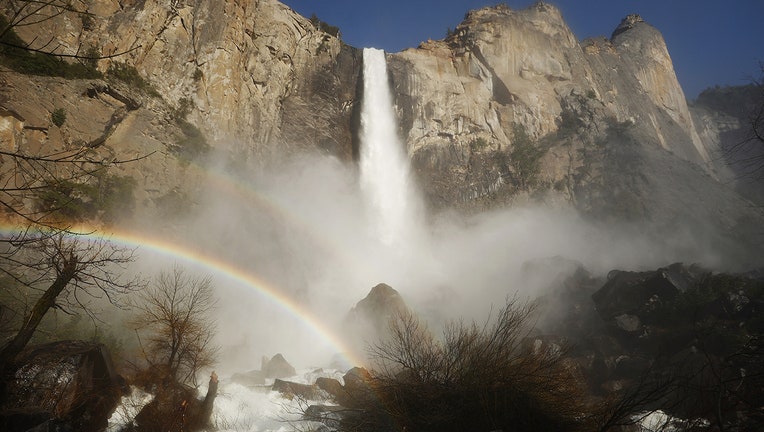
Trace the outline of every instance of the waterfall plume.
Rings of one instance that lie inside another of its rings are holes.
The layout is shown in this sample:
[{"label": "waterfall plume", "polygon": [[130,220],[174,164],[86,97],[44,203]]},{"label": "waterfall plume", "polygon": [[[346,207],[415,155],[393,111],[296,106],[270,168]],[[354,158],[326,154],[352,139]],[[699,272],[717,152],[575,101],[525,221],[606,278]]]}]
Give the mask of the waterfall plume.
[{"label": "waterfall plume", "polygon": [[370,220],[379,238],[384,244],[393,245],[403,241],[409,228],[414,224],[416,200],[412,191],[408,158],[398,137],[391,93],[388,84],[388,78],[384,51],[367,47],[363,52],[363,77],[364,83],[361,119],[360,185],[366,201]]}]

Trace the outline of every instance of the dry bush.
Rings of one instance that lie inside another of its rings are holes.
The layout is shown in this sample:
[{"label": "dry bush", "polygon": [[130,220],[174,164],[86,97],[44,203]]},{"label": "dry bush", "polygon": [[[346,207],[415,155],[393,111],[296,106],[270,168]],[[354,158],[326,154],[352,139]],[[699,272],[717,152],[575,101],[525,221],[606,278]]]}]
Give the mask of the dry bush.
[{"label": "dry bush", "polygon": [[[378,366],[371,373],[370,383],[377,398],[366,410],[371,414],[383,410],[396,430],[417,431],[488,431],[492,430],[533,431],[545,430],[566,431],[591,430],[584,402],[586,398],[573,369],[566,366],[563,346],[528,346],[526,338],[530,330],[529,319],[535,310],[535,305],[509,300],[492,322],[488,321],[482,325],[455,323],[447,327],[441,339],[436,339],[423,323],[412,315],[402,315],[391,324],[391,338],[372,347],[371,353]],[[374,430],[386,430],[380,426]]]}]

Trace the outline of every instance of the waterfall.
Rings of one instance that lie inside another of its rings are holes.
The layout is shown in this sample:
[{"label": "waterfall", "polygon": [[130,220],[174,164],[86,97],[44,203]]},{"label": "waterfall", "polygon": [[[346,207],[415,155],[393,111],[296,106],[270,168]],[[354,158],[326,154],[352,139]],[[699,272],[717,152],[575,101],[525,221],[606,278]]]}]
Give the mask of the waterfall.
[{"label": "waterfall", "polygon": [[395,116],[393,109],[392,98],[388,85],[388,78],[384,51],[366,47],[363,52],[363,99],[361,117],[360,186],[366,200],[371,221],[380,240],[387,245],[398,244],[406,239],[406,232],[415,222],[413,218],[414,213],[408,159],[398,138]]}]

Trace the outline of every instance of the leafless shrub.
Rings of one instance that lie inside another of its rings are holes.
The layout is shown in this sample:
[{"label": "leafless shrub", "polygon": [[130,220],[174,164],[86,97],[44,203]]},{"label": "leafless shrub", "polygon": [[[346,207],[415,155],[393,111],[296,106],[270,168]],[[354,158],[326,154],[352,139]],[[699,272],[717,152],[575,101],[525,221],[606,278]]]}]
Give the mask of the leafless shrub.
[{"label": "leafless shrub", "polygon": [[419,431],[508,430],[518,431],[543,430],[571,431],[589,430],[586,401],[574,371],[564,360],[565,347],[528,346],[525,342],[531,328],[530,320],[535,308],[533,304],[509,300],[493,320],[486,321],[483,325],[455,323],[447,327],[441,339],[437,339],[418,318],[410,314],[403,314],[391,323],[390,338],[373,346],[369,351],[377,365],[369,377],[369,392],[350,408],[363,410],[362,423],[342,422],[340,430],[396,430]]}]

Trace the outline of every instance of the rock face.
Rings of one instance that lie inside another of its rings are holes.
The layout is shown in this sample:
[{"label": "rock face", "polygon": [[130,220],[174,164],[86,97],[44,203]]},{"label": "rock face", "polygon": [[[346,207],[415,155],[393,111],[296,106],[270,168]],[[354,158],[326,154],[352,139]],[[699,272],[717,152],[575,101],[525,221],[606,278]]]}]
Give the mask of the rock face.
[{"label": "rock face", "polygon": [[60,52],[73,52],[79,47],[92,47],[104,55],[125,53],[112,59],[101,60],[98,67],[106,71],[114,62],[130,64],[147,79],[167,103],[176,107],[185,99],[194,107],[191,118],[212,142],[230,144],[239,155],[254,161],[273,153],[286,154],[285,150],[315,146],[339,155],[351,155],[350,116],[359,68],[357,51],[324,32],[280,2],[273,0],[236,2],[226,0],[163,2],[159,1],[123,2],[115,0],[86,1],[92,19],[84,24],[80,14],[62,14],[30,30],[18,27],[19,35],[28,40],[40,32],[55,35]]},{"label": "rock face", "polygon": [[[711,232],[747,231],[733,242],[742,242],[757,229],[746,221],[761,220],[762,213],[718,181],[725,168],[719,164],[720,142],[712,137],[704,117],[698,128],[674,72],[668,50],[660,33],[636,15],[627,16],[610,37],[577,41],[554,6],[539,4],[518,12],[501,5],[470,12],[451,36],[441,41],[428,41],[416,48],[388,56],[401,132],[406,139],[408,150],[429,205],[436,208],[453,206],[475,209],[509,205],[530,195],[543,196],[550,203],[559,198],[572,203],[585,214],[623,221],[650,221],[654,231],[664,230],[682,219],[693,233],[712,227]],[[528,142],[544,155],[536,162],[524,156]],[[709,239],[714,248],[727,248],[722,239]],[[723,216],[713,210],[720,206],[731,211]]]},{"label": "rock face", "polygon": [[[28,152],[71,150],[86,145],[106,161],[144,157],[140,162],[110,169],[111,174],[135,178],[134,198],[137,216],[177,211],[177,201],[194,203],[194,195],[206,182],[204,169],[188,161],[210,155],[245,172],[301,152],[319,152],[350,160],[354,154],[351,124],[360,64],[360,51],[348,46],[275,0],[237,2],[230,0],[168,2],[95,0],[82,3],[91,14],[86,21],[77,13],[63,13],[30,27],[19,26],[15,29],[24,40],[33,40],[40,34],[51,34],[58,53],[95,52],[105,56],[121,54],[98,61],[98,69],[106,74],[106,78],[67,79],[25,75],[3,69],[0,88],[0,135],[3,147]],[[51,122],[51,114],[58,109],[66,110],[66,122],[57,126]],[[114,78],[120,70],[123,80]]]},{"label": "rock face", "polygon": [[[636,15],[626,17],[610,39],[590,39],[579,44],[555,7],[539,4],[518,12],[502,6],[470,12],[451,37],[441,41],[428,41],[419,47],[390,56],[402,132],[407,138],[410,153],[425,180],[425,191],[435,203],[478,198],[492,193],[490,185],[506,183],[511,174],[502,158],[514,146],[513,126],[520,123],[533,138],[555,136],[545,160],[544,180],[551,184],[576,182],[569,173],[587,162],[579,153],[603,135],[609,124],[628,123],[649,146],[657,146],[700,167],[712,176],[709,151],[698,135],[663,39],[659,32]],[[494,162],[475,167],[474,160],[486,153],[493,156]],[[473,144],[478,137],[483,140],[479,146]],[[436,175],[438,182],[429,181]]]},{"label": "rock face", "polygon": [[[578,41],[555,7],[541,2],[522,11],[500,6],[471,11],[449,37],[387,56],[400,132],[430,208],[439,209],[456,207],[474,211],[541,197],[547,202],[569,202],[584,213],[621,221],[648,220],[659,230],[685,219],[687,224],[740,234],[732,243],[746,240],[764,217],[748,200],[762,203],[761,188],[749,187],[744,199],[719,181],[736,178],[720,156],[724,141],[747,125],[713,103],[688,107],[661,34],[637,15],[627,16],[610,37]],[[93,0],[84,3],[92,17],[64,13],[34,26],[17,28],[20,36],[30,41],[38,34],[52,34],[62,54],[86,50],[117,56],[98,60],[98,69],[106,74],[106,80],[34,77],[6,71],[0,77],[0,134],[4,147],[29,151],[69,149],[87,145],[107,161],[150,155],[141,162],[113,168],[115,173],[135,179],[136,212],[170,212],[177,201],[193,202],[194,193],[205,184],[204,171],[190,162],[210,149],[227,167],[249,171],[302,152],[321,152],[351,163],[359,145],[355,134],[360,104],[360,51],[345,44],[276,0],[146,1]],[[67,111],[66,123],[56,126],[50,115],[61,107]],[[118,81],[118,71],[132,71],[143,80]],[[723,240],[711,238],[712,247],[721,249]]]},{"label": "rock face", "polygon": [[702,92],[690,107],[701,137],[709,147],[718,145],[721,149],[716,160],[716,167],[723,182],[732,184],[739,193],[757,203],[764,202],[764,176],[757,174],[760,161],[764,160],[764,150],[751,127],[753,121],[761,112],[761,108],[764,104],[764,86],[760,81],[758,85],[752,84],[738,87],[710,88]]}]

